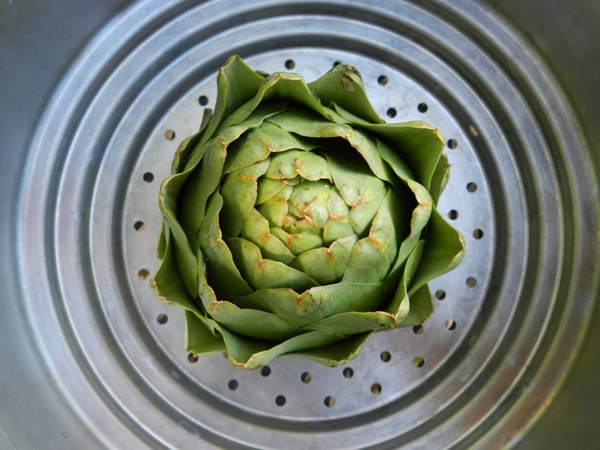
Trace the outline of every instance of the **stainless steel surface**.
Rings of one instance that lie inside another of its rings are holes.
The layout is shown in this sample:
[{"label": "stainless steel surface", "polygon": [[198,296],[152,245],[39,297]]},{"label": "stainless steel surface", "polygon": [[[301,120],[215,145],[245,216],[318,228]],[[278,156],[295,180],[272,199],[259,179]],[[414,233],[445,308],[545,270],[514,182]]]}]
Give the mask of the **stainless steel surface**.
[{"label": "stainless steel surface", "polygon": [[[262,1],[163,2],[148,0],[120,8],[120,4],[96,6],[98,21],[79,25],[82,44],[70,47],[58,30],[48,63],[56,72],[45,74],[44,106],[34,95],[27,125],[7,130],[21,159],[9,161],[9,146],[2,146],[2,173],[9,214],[2,218],[2,252],[17,264],[1,268],[10,300],[2,322],[3,349],[13,363],[0,371],[5,406],[0,416],[0,442],[15,448],[111,447],[240,448],[454,448],[535,445],[535,430],[558,391],[578,368],[576,358],[585,342],[598,290],[597,179],[589,162],[600,160],[585,144],[587,130],[544,59],[489,6],[473,2],[385,1]],[[231,53],[242,55],[252,66],[270,72],[291,67],[311,80],[338,61],[358,67],[379,113],[391,121],[424,119],[437,126],[450,142],[446,151],[453,166],[452,178],[439,207],[467,237],[467,254],[460,268],[430,284],[438,307],[424,327],[374,335],[359,358],[344,367],[330,369],[301,359],[281,358],[259,371],[239,372],[220,355],[195,360],[184,353],[182,312],[159,304],[147,283],[156,266],[155,243],[161,221],[156,202],[159,181],[166,175],[177,142],[198,127],[203,108],[214,103],[216,70]],[[0,48],[7,79],[36,53],[22,34]],[[55,31],[77,16],[66,7],[48,7]],[[3,117],[11,123],[12,91],[1,92]],[[17,1],[0,6],[14,17],[28,9]],[[11,27],[0,20],[0,33]],[[22,386],[37,385],[30,393]],[[21,54],[24,62],[12,63]]]}]

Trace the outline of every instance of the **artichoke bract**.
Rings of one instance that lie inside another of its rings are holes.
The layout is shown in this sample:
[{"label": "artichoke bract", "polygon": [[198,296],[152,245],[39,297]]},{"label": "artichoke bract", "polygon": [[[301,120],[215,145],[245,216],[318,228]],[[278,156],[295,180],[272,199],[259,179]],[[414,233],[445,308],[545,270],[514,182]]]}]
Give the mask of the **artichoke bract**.
[{"label": "artichoke bract", "polygon": [[356,356],[372,332],[422,324],[434,310],[427,282],[457,266],[464,253],[464,238],[441,217],[435,205],[448,179],[450,165],[442,152],[445,142],[436,129],[421,121],[386,125],[370,104],[358,71],[352,67],[341,64],[310,84],[294,73],[266,74],[252,70],[236,55],[221,68],[217,76],[218,94],[214,111],[206,110],[198,133],[184,140],[175,154],[170,175],[161,185],[159,203],[164,220],[159,246],[160,266],[151,282],[159,298],[186,310],[186,349],[196,355],[226,351],[231,364],[246,369],[260,367],[279,355],[304,356],[333,367]]}]

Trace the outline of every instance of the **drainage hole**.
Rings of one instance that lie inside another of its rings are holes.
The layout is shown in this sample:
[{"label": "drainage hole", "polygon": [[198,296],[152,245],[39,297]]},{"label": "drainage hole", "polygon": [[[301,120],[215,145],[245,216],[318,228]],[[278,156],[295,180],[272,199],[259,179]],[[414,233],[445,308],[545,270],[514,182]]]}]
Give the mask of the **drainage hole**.
[{"label": "drainage hole", "polygon": [[136,231],[143,231],[144,229],[144,222],[140,221],[136,221],[133,226]]},{"label": "drainage hole", "polygon": [[285,405],[286,401],[286,400],[285,396],[282,395],[278,395],[275,399],[275,401],[276,405],[281,407]]},{"label": "drainage hole", "polygon": [[450,210],[448,213],[448,217],[452,220],[456,220],[458,217],[458,211],[454,210]]},{"label": "drainage hole", "polygon": [[343,376],[346,378],[352,378],[354,373],[352,368],[348,368],[350,367],[343,369]]},{"label": "drainage hole", "polygon": [[140,269],[138,273],[138,277],[143,280],[147,279],[149,275],[149,271],[146,269]]},{"label": "drainage hole", "polygon": [[418,104],[417,108],[419,112],[423,113],[427,112],[428,108],[428,105],[425,103],[423,102]]},{"label": "drainage hole", "polygon": [[390,118],[394,118],[397,114],[397,112],[395,108],[389,108],[387,111],[387,116]]},{"label": "drainage hole", "polygon": [[435,295],[434,293],[435,297],[439,300],[442,300],[446,298],[446,294],[444,290],[436,290]]},{"label": "drainage hole", "polygon": [[302,373],[300,378],[303,383],[307,384],[311,382],[312,378],[311,374],[309,372],[305,372],[303,373]]},{"label": "drainage hole", "polygon": [[380,394],[382,390],[382,388],[380,384],[379,383],[375,383],[371,385],[371,392],[376,395]]},{"label": "drainage hole", "polygon": [[389,362],[391,359],[391,353],[388,351],[383,351],[380,355],[380,359],[384,362]]},{"label": "drainage hole", "polygon": [[152,182],[154,180],[154,176],[151,172],[147,172],[143,174],[143,180],[148,183]]},{"label": "drainage hole", "polygon": [[456,323],[454,320],[450,319],[448,319],[445,324],[446,328],[449,330],[454,330],[456,327]]},{"label": "drainage hole", "polygon": [[424,327],[421,325],[417,325],[412,328],[414,333],[415,334],[419,335],[423,334],[424,330]]},{"label": "drainage hole", "polygon": [[260,374],[264,377],[268,377],[271,373],[271,370],[269,366],[262,366],[260,370]]},{"label": "drainage hole", "polygon": [[335,401],[334,397],[330,396],[326,396],[324,400],[324,404],[329,408],[331,408],[335,405]]},{"label": "drainage hole", "polygon": [[466,281],[467,286],[471,288],[475,287],[477,285],[477,281],[476,278],[472,277],[468,277]]},{"label": "drainage hole", "polygon": [[476,239],[481,239],[483,236],[483,230],[479,229],[475,229],[473,232],[473,237]]},{"label": "drainage hole", "polygon": [[156,319],[158,323],[162,325],[167,323],[168,321],[168,317],[166,314],[162,313],[158,315]]},{"label": "drainage hole", "polygon": [[188,362],[192,363],[196,363],[198,361],[198,357],[194,355],[194,354],[190,352],[188,355]]},{"label": "drainage hole", "polygon": [[468,192],[474,193],[477,189],[477,184],[473,182],[469,182],[466,187]]},{"label": "drainage hole", "polygon": [[172,141],[175,137],[175,133],[173,130],[169,129],[165,131],[164,135],[167,140]]},{"label": "drainage hole", "polygon": [[456,139],[449,139],[447,142],[447,147],[450,149],[456,149],[458,145],[458,143]]},{"label": "drainage hole", "polygon": [[233,391],[237,390],[239,387],[239,382],[235,379],[230,379],[228,383],[228,388]]},{"label": "drainage hole", "polygon": [[419,368],[423,367],[424,363],[424,359],[421,357],[415,357],[413,361],[413,365],[418,368]]},{"label": "drainage hole", "polygon": [[[294,60],[290,59],[288,59],[287,61],[286,59],[284,66],[285,64],[286,69],[290,70],[295,68],[296,64]],[[284,401],[285,403],[285,398]]]},{"label": "drainage hole", "polygon": [[208,104],[209,100],[207,96],[203,95],[202,95],[198,98],[198,102],[200,106],[205,106]]},{"label": "drainage hole", "polygon": [[377,81],[380,85],[385,86],[388,82],[389,81],[387,76],[383,75],[380,75],[377,79]]}]

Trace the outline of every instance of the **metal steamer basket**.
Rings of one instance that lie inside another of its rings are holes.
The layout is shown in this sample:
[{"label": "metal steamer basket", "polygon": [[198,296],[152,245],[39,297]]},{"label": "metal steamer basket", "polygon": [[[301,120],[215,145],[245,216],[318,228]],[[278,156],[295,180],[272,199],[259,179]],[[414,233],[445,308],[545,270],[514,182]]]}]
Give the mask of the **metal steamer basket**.
[{"label": "metal steamer basket", "polygon": [[[276,449],[441,448],[595,449],[600,447],[598,374],[600,370],[600,315],[594,307],[598,293],[598,186],[600,97],[597,85],[600,56],[600,8],[594,0],[499,2],[416,0],[324,0],[102,1],[1,0],[0,7],[0,114],[2,205],[0,242],[3,303],[0,319],[2,366],[0,370],[0,447],[4,449],[133,448],[245,448]],[[296,71],[311,81],[340,61],[359,68],[377,112],[388,121],[425,120],[439,128],[448,141],[445,152],[454,168],[438,208],[466,237],[467,253],[458,269],[430,283],[437,309],[423,326],[372,335],[360,356],[344,367],[328,368],[299,358],[280,358],[256,371],[241,372],[220,355],[196,358],[183,351],[183,313],[156,300],[148,282],[158,265],[155,248],[161,222],[156,195],[179,141],[198,129],[203,109],[215,105],[215,73],[231,54],[240,54],[252,67],[266,71]]]}]

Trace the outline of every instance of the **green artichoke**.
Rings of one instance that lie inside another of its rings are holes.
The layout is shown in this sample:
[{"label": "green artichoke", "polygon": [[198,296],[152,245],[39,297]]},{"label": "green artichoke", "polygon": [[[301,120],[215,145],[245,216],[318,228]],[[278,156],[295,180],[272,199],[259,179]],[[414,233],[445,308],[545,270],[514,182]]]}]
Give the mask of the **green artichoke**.
[{"label": "green artichoke", "polygon": [[305,356],[331,367],[348,361],[357,355],[370,333],[423,323],[434,309],[427,282],[457,266],[464,253],[464,238],[443,219],[434,206],[448,179],[449,164],[442,152],[445,143],[437,130],[422,122],[387,124],[376,114],[366,95],[359,73],[348,65],[339,65],[308,85],[297,73],[256,73],[235,55],[220,69],[217,80],[218,92],[214,113],[206,110],[199,132],[183,141],[175,154],[171,174],[161,185],[159,202],[164,220],[159,246],[160,266],[151,282],[159,298],[186,310],[186,349],[196,355],[226,351],[231,363],[246,370],[258,367],[281,355]]}]

